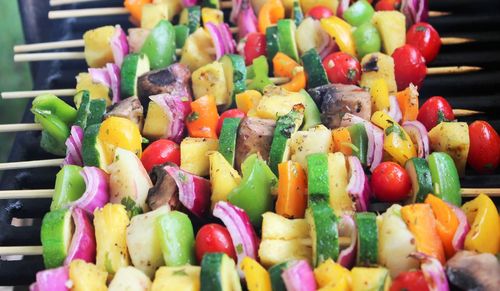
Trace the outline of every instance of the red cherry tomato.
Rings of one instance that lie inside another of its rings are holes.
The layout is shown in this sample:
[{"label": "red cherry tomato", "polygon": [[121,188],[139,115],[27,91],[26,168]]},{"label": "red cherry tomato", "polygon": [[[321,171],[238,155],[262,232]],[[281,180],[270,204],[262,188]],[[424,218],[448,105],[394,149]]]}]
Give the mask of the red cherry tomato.
[{"label": "red cherry tomato", "polygon": [[377,199],[384,202],[395,202],[403,200],[408,197],[411,189],[411,181],[409,175],[405,170],[405,169],[398,164],[393,162],[383,162],[377,166],[372,174],[371,183],[371,187],[374,194]]},{"label": "red cherry tomato", "polygon": [[160,139],[150,144],[144,151],[141,158],[143,165],[149,173],[155,165],[160,165],[167,162],[171,162],[180,165],[180,149],[179,145],[174,142],[167,139]]},{"label": "red cherry tomato", "polygon": [[395,72],[396,79],[398,90],[404,90],[412,83],[417,86],[420,87],[427,73],[427,69],[426,65],[425,60],[419,50],[415,47],[407,44],[397,49],[393,52],[392,56],[394,60]]},{"label": "red cherry tomato", "polygon": [[323,62],[322,62],[328,76],[329,81],[332,83],[352,84],[356,84],[359,82],[361,75],[361,67],[359,61],[354,57],[346,53],[340,52],[336,52],[331,54],[324,58]]},{"label": "red cherry tomato", "polygon": [[485,121],[476,121],[469,125],[469,130],[470,146],[468,156],[468,163],[473,169],[480,173],[492,173],[498,166],[500,159],[500,137],[493,127]]},{"label": "red cherry tomato", "polygon": [[441,40],[439,35],[437,31],[428,23],[423,22],[419,22],[411,26],[407,33],[406,38],[407,44],[413,45],[419,50],[426,61],[428,63],[435,59],[440,49],[441,45]]},{"label": "red cherry tomato", "polygon": [[443,121],[451,121],[455,119],[452,108],[448,102],[443,97],[439,96],[434,96],[427,100],[420,108],[417,116],[417,120],[421,122],[426,128],[428,132],[429,131],[438,124]]},{"label": "red cherry tomato", "polygon": [[230,109],[221,114],[218,120],[218,123],[216,128],[216,132],[219,137],[222,126],[223,122],[225,119],[226,118],[243,118],[247,115],[244,112],[238,109]]},{"label": "red cherry tomato", "polygon": [[375,10],[378,11],[390,11],[395,10],[394,2],[390,0],[382,0],[378,2],[377,3],[375,6]]},{"label": "red cherry tomato", "polygon": [[245,62],[247,66],[252,64],[252,60],[262,55],[266,55],[266,36],[263,34],[258,32],[254,32],[247,35],[247,39],[245,44],[244,49]]},{"label": "red cherry tomato", "polygon": [[201,262],[204,254],[208,253],[221,252],[225,253],[236,261],[237,259],[233,243],[228,230],[225,227],[218,224],[207,224],[202,227],[198,232],[196,236],[195,249],[196,255],[198,262]]},{"label": "red cherry tomato", "polygon": [[398,275],[394,280],[390,288],[390,291],[429,291],[428,285],[426,281],[422,271],[414,271],[410,272],[403,272]]},{"label": "red cherry tomato", "polygon": [[327,18],[332,16],[334,15],[332,11],[327,7],[319,5],[312,8],[308,11],[307,16],[309,16],[315,19],[319,20],[323,18]]}]

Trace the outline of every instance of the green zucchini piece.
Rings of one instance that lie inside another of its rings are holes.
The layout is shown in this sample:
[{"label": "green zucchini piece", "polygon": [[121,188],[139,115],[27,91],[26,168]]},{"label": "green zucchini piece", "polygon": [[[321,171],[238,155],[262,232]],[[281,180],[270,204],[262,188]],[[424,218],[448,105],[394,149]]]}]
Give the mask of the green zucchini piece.
[{"label": "green zucchini piece", "polygon": [[195,264],[196,260],[195,261],[194,249],[195,241],[193,227],[191,221],[187,215],[178,211],[172,211],[167,214],[160,216],[157,220],[157,229],[160,239],[161,248],[166,266],[180,266],[188,264]]},{"label": "green zucchini piece", "polygon": [[175,34],[175,38],[176,48],[178,49],[182,49],[190,33],[189,30],[188,26],[181,24],[174,26]]},{"label": "green zucchini piece", "polygon": [[75,122],[75,126],[76,125],[83,129],[91,125],[97,124],[102,122],[104,115],[106,111],[106,101],[103,99],[92,99],[91,101],[89,96],[88,91],[84,90],[77,93],[77,94],[81,94],[81,103],[77,113],[77,118]]},{"label": "green zucchini piece", "polygon": [[274,57],[280,50],[280,46],[278,36],[278,30],[277,26],[268,26],[266,30],[266,41],[267,59],[269,63],[270,64],[274,63],[272,61]]},{"label": "green zucchini piece", "polygon": [[200,285],[200,291],[238,291],[242,290],[239,277],[233,260],[224,253],[206,253],[203,257],[201,264]]},{"label": "green zucchini piece", "polygon": [[327,201],[326,202],[310,204],[306,212],[306,219],[310,227],[310,234],[312,241],[313,265],[318,266],[323,262],[330,258],[336,261],[339,254],[339,239],[337,222],[337,218]]},{"label": "green zucchini piece", "polygon": [[84,132],[84,138],[82,144],[82,153],[83,161],[85,166],[94,166],[103,169],[107,166],[104,151],[98,138],[99,130],[101,124],[94,124],[86,128]]},{"label": "green zucchini piece", "polygon": [[220,9],[220,5],[218,0],[203,0],[202,6],[205,7],[213,8],[218,9]]},{"label": "green zucchini piece", "polygon": [[316,104],[310,95],[306,91],[302,89],[300,92],[304,97],[304,104],[305,108],[304,115],[304,121],[302,125],[301,130],[307,130],[316,126],[317,125],[321,124],[321,114]]},{"label": "green zucchini piece", "polygon": [[199,6],[191,6],[193,7],[188,7],[184,9],[181,13],[179,21],[179,24],[183,24],[188,26],[190,34],[197,30],[200,26],[201,20],[201,7]]},{"label": "green zucchini piece", "polygon": [[80,198],[85,191],[86,185],[82,175],[79,173],[83,170],[81,167],[74,165],[66,165],[57,173],[56,178],[54,192],[50,209],[52,211],[67,207],[69,203],[76,200]]},{"label": "green zucchini piece", "polygon": [[239,125],[241,121],[241,118],[225,118],[222,125],[221,131],[219,137],[219,151],[229,163],[233,168],[234,166],[236,150],[236,143],[238,132]]},{"label": "green zucchini piece", "polygon": [[378,256],[378,232],[376,220],[376,214],[369,212],[361,212],[355,214],[355,219],[358,230],[357,247],[357,266],[371,266],[377,264]]},{"label": "green zucchini piece", "polygon": [[443,200],[453,204],[459,207],[461,206],[461,187],[458,173],[454,161],[447,153],[441,152],[433,152],[428,158],[429,166],[431,174],[434,191],[434,195],[435,195]]},{"label": "green zucchini piece", "polygon": [[42,252],[44,263],[46,268],[53,268],[62,266],[68,252],[72,236],[73,228],[71,213],[68,209],[60,209],[46,213],[42,221],[41,232],[41,241],[43,250]]},{"label": "green zucchini piece", "polygon": [[353,155],[359,158],[360,162],[365,166],[367,165],[368,138],[365,126],[361,123],[360,123],[349,126],[348,129],[351,139],[352,144],[354,147],[353,151]]},{"label": "green zucchini piece", "polygon": [[425,159],[421,158],[412,158],[405,163],[405,168],[409,175],[411,180],[412,186],[412,195],[409,202],[412,203],[423,203],[429,193],[433,193],[432,180],[431,174],[428,163]]},{"label": "green zucchini piece", "polygon": [[315,48],[311,48],[311,49],[305,52],[301,57],[308,82],[308,88],[314,88],[320,86],[325,85],[329,83],[325,70],[322,64],[321,59],[318,53]]},{"label": "green zucchini piece", "polygon": [[147,55],[140,53],[134,53],[127,55],[124,59],[121,70],[121,95],[122,99],[124,99],[133,96],[137,96],[137,81],[140,76],[145,73],[150,71],[150,64]]},{"label": "green zucchini piece", "polygon": [[287,55],[293,59],[298,62],[299,60],[299,56],[295,36],[296,30],[296,26],[293,20],[289,19],[281,19],[277,21],[278,34],[279,48],[281,52]]},{"label": "green zucchini piece", "polygon": [[271,282],[271,286],[273,291],[287,291],[285,284],[281,275],[282,275],[283,271],[288,268],[291,263],[290,261],[286,261],[272,266],[268,271],[270,276]]},{"label": "green zucchini piece", "polygon": [[315,153],[307,156],[307,160],[308,194],[310,202],[318,200],[329,201],[329,191],[330,193],[329,184],[328,158],[326,153]]},{"label": "green zucchini piece", "polygon": [[227,90],[231,98],[233,105],[235,102],[235,98],[236,94],[240,93],[246,90],[246,86],[247,72],[244,59],[242,56],[233,54],[225,54],[220,60],[223,67],[225,77],[227,86]]}]

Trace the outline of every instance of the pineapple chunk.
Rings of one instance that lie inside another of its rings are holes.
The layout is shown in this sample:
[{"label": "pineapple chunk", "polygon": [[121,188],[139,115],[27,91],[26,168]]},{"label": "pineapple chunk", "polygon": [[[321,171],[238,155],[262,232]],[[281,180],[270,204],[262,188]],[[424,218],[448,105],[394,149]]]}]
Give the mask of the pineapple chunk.
[{"label": "pineapple chunk", "polygon": [[466,122],[442,122],[430,130],[429,135],[430,147],[432,151],[444,152],[450,155],[454,161],[459,174],[462,176],[465,174],[465,170],[470,144],[468,126]]},{"label": "pineapple chunk", "polygon": [[213,208],[215,204],[219,201],[226,201],[228,195],[232,190],[238,186],[241,181],[241,178],[239,174],[220,153],[221,152],[213,152],[209,153],[210,173],[210,180],[212,188],[211,202]]},{"label": "pineapple chunk", "polygon": [[151,140],[156,140],[161,138],[165,136],[168,131],[170,125],[168,117],[164,110],[156,102],[150,101],[148,106],[148,110],[145,121],[142,133],[145,137]]},{"label": "pineapple chunk", "polygon": [[230,105],[231,99],[229,93],[227,89],[226,81],[222,64],[219,62],[214,62],[203,66],[192,73],[192,86],[194,95],[196,99],[206,95],[214,96],[216,101],[216,105]]},{"label": "pineapple chunk", "polygon": [[304,259],[311,263],[312,261],[312,248],[310,244],[310,239],[309,243],[304,239],[296,239],[292,240],[263,240],[260,244],[258,253],[260,260],[261,264],[267,268],[280,263],[290,260],[299,260]]},{"label": "pineapple chunk", "polygon": [[162,267],[157,270],[154,281],[151,288],[151,291],[175,291],[179,290],[190,291],[200,291],[200,274],[201,268],[198,266],[193,266],[187,265],[180,267]]},{"label": "pineapple chunk", "polygon": [[218,9],[206,7],[201,8],[201,15],[204,27],[207,23],[212,23],[216,25],[218,25],[222,23],[224,23],[224,15],[222,11]]},{"label": "pineapple chunk", "polygon": [[143,273],[139,270],[131,266],[119,269],[109,286],[109,291],[146,291],[150,290],[151,286],[151,282],[149,278]]},{"label": "pineapple chunk", "polygon": [[212,40],[208,32],[202,28],[198,28],[195,32],[190,35],[187,39],[182,50],[182,54],[181,58],[179,62],[187,66],[192,73],[197,69],[214,61],[216,55],[208,52],[213,52],[213,46]]},{"label": "pineapple chunk", "polygon": [[340,152],[334,153],[328,153],[328,167],[330,186],[330,205],[334,211],[337,216],[347,213],[355,213],[355,205],[349,195],[347,191],[348,179],[348,173],[347,169],[345,156]]},{"label": "pineapple chunk", "polygon": [[122,267],[130,266],[129,255],[127,250],[126,237],[126,229],[129,223],[129,219],[126,211],[125,206],[117,204],[106,204],[103,208],[94,210],[94,223],[97,248],[96,257],[96,264],[99,268],[108,272],[111,277]]},{"label": "pineapple chunk", "polygon": [[82,260],[78,259],[71,262],[69,266],[69,277],[72,283],[71,291],[103,291],[107,290],[106,283],[107,277],[107,273],[99,268],[95,265],[91,263],[87,263]]},{"label": "pineapple chunk", "polygon": [[307,171],[307,161],[306,159],[309,154],[316,153],[328,153],[332,145],[332,136],[330,130],[323,125],[319,125],[311,128],[307,131],[299,131],[295,133],[291,136],[290,147],[290,152],[291,160],[299,163],[304,170]]},{"label": "pineapple chunk", "polygon": [[112,26],[104,26],[91,30],[87,31],[83,36],[84,44],[84,53],[86,62],[89,67],[97,68],[102,67],[106,65],[106,63],[114,63],[113,53],[111,49],[110,42],[115,32],[115,28]]},{"label": "pineapple chunk", "polygon": [[394,50],[402,46],[406,43],[406,22],[404,14],[398,11],[378,11],[373,15],[372,22],[375,26],[381,35],[384,52],[389,55],[393,54]]},{"label": "pineapple chunk", "polygon": [[280,87],[274,86],[270,86],[264,90],[264,94],[260,100],[256,108],[256,112],[259,117],[266,119],[270,119],[277,120],[281,116],[288,114],[292,109],[294,105],[299,104],[305,104],[304,96],[302,94],[295,92],[290,92]]},{"label": "pineapple chunk", "polygon": [[[112,94],[111,90],[107,87],[99,83],[93,82],[92,77],[87,73],[80,73],[76,78],[77,82],[76,89],[77,92],[87,90],[89,94],[90,99],[102,99],[106,100],[106,104],[107,106],[111,105],[111,101],[110,94]],[[74,102],[77,108],[79,108],[81,101],[81,94],[76,94],[75,97]]]},{"label": "pineapple chunk", "polygon": [[391,284],[391,279],[388,273],[387,269],[381,267],[377,268],[355,267],[351,270],[352,282],[352,291],[388,291]]},{"label": "pineapple chunk", "polygon": [[175,15],[177,15],[181,12],[183,8],[182,1],[180,0],[153,0],[152,3],[155,4],[166,4],[168,7],[169,15],[169,19],[167,20],[171,21]]},{"label": "pineapple chunk", "polygon": [[153,29],[157,25],[160,20],[169,20],[174,16],[170,13],[169,9],[169,5],[166,3],[158,3],[156,4],[145,4],[142,8],[141,28],[148,29]]},{"label": "pineapple chunk", "polygon": [[394,61],[392,57],[381,53],[373,53],[367,55],[362,58],[361,64],[363,71],[361,78],[360,85],[365,88],[371,90],[372,86],[380,79],[384,79],[385,80],[390,94],[397,94],[397,87],[395,79],[394,66]]},{"label": "pineapple chunk", "polygon": [[288,219],[280,215],[276,214],[272,212],[267,212],[262,215],[263,216],[262,229],[262,239],[281,240],[305,239],[309,238],[309,225],[305,219]]},{"label": "pineapple chunk", "polygon": [[[330,258],[319,265],[314,271],[314,275],[319,288],[330,287],[336,287],[345,283],[350,288],[352,284],[352,280],[351,275],[349,270],[345,268],[341,265],[335,262]],[[341,290],[340,288],[336,290]]]},{"label": "pineapple chunk", "polygon": [[181,163],[180,168],[183,170],[198,176],[208,176],[210,167],[209,158],[208,153],[212,151],[217,151],[218,147],[218,140],[209,138],[197,138],[187,137],[182,141],[180,146],[181,154]]}]

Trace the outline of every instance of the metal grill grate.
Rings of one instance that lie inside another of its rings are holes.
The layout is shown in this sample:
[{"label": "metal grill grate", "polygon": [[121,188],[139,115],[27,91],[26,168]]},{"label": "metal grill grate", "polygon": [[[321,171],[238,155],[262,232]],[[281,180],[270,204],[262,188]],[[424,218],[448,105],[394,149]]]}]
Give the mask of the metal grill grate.
[{"label": "metal grill grate", "polygon": [[[430,10],[451,12],[451,15],[435,18],[430,21],[443,36],[449,36],[475,38],[476,42],[444,47],[434,63],[435,66],[466,65],[483,66],[483,71],[460,75],[429,76],[420,92],[423,100],[434,95],[441,95],[447,98],[453,107],[484,111],[484,115],[472,118],[489,120],[496,130],[500,132],[500,94],[497,88],[500,81],[500,2],[496,0],[430,0]],[[119,23],[126,28],[130,25],[126,16],[84,18],[53,21],[47,19],[48,1],[32,0],[18,0],[20,4],[26,39],[30,43],[79,38],[88,29],[111,23]],[[0,246],[8,246],[39,245],[40,218],[49,210],[50,199],[26,199],[22,200],[0,200]],[[36,89],[57,88],[70,88],[75,86],[74,75],[86,69],[84,62],[43,62],[31,64]],[[5,171],[0,184],[1,189],[44,189],[53,187],[57,168]],[[35,273],[44,267],[41,256],[25,256],[21,261],[0,261],[0,285],[27,285],[35,280]],[[17,161],[53,158],[39,148],[39,132],[24,132],[17,135],[10,157],[10,161]],[[462,187],[500,187],[500,170],[493,175],[481,176],[469,172],[462,181]],[[12,218],[34,218],[33,226],[11,227]],[[96,7],[98,1],[87,4],[74,5],[70,8]],[[24,113],[23,122],[33,122],[32,115],[27,109]],[[104,6],[114,7],[122,5],[122,1],[106,1]]]}]

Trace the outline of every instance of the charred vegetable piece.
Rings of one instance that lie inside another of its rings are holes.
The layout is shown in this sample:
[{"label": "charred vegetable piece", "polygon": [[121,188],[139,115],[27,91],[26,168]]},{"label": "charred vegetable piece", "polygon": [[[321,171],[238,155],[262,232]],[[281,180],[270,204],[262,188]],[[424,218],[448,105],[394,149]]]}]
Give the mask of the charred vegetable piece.
[{"label": "charred vegetable piece", "polygon": [[192,97],[188,90],[191,74],[186,66],[178,63],[176,63],[164,69],[157,70],[148,72],[142,75],[138,79],[138,90],[137,88],[138,96],[143,104],[148,100],[149,96],[165,93],[169,93],[173,94],[174,92],[179,95],[184,96],[189,99]]},{"label": "charred vegetable piece", "polygon": [[174,179],[165,171],[163,166],[155,166],[152,171],[150,175],[154,186],[148,190],[147,203],[149,207],[153,210],[157,209],[163,206],[168,205],[172,209],[179,209],[180,203],[178,193],[178,188],[176,183]]},{"label": "charred vegetable piece", "polygon": [[130,120],[136,124],[141,131],[143,127],[144,122],[143,107],[140,102],[139,98],[137,96],[134,96],[124,99],[118,103],[115,104],[108,108],[107,112],[104,116],[105,119],[114,116],[119,117],[126,118]]},{"label": "charred vegetable piece", "polygon": [[446,274],[451,285],[462,290],[497,290],[500,285],[500,265],[498,261],[498,258],[491,254],[487,253],[480,254],[475,252],[467,251],[460,251],[446,263]]},{"label": "charred vegetable piece", "polygon": [[275,129],[275,121],[267,119],[263,119],[254,117],[247,117],[241,120],[236,145],[235,169],[240,169],[242,163],[250,154],[256,153],[260,155],[263,160],[268,160],[270,148],[272,143],[273,134]]}]

